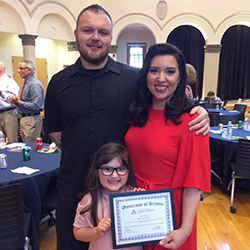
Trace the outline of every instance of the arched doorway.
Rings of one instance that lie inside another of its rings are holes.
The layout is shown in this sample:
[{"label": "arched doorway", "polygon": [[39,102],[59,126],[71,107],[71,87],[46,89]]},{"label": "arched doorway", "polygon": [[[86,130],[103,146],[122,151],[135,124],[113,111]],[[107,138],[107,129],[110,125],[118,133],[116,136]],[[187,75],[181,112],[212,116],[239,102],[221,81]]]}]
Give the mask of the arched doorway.
[{"label": "arched doorway", "polygon": [[192,65],[193,65],[197,72],[197,78],[196,83],[195,83],[191,85],[194,97],[198,96],[201,97],[202,95],[203,80],[204,62],[204,49],[205,41],[200,31],[194,27],[189,25],[183,25],[179,27],[178,27],[172,31],[169,35],[167,39],[167,42],[175,45],[180,48],[183,52],[184,53],[186,62],[191,64]]}]

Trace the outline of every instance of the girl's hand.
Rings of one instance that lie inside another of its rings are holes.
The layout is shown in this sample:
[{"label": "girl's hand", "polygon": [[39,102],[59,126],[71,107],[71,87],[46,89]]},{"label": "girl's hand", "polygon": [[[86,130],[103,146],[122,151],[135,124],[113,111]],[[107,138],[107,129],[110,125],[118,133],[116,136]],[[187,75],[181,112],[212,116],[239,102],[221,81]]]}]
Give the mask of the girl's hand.
[{"label": "girl's hand", "polygon": [[130,191],[130,192],[134,192],[147,191],[143,188],[137,187],[135,187],[131,190]]},{"label": "girl's hand", "polygon": [[182,245],[186,240],[190,234],[191,233],[186,232],[180,228],[178,229],[173,231],[165,238],[159,242],[159,246],[160,245],[165,248],[174,249],[174,250],[180,248]]},{"label": "girl's hand", "polygon": [[111,228],[111,218],[105,217],[107,218],[102,218],[98,224],[97,227],[97,233],[100,237],[101,236],[105,235],[107,231]]}]

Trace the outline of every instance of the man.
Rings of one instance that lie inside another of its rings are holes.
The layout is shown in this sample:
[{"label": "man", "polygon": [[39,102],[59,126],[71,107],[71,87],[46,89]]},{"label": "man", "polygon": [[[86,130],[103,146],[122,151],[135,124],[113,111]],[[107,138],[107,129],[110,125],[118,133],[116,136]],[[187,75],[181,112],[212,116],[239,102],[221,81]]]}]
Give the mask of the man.
[{"label": "man", "polygon": [[216,94],[212,91],[209,91],[207,94],[207,100],[211,103],[219,103],[217,104],[222,103],[222,100],[218,97],[214,95]]},{"label": "man", "polygon": [[[133,99],[135,91],[135,81],[139,70],[114,61],[108,55],[110,45],[112,37],[112,30],[113,24],[110,15],[100,5],[91,5],[83,10],[79,15],[77,20],[76,29],[74,33],[80,55],[80,57],[75,64],[70,66],[53,76],[48,86],[45,103],[45,128],[57,145],[62,151],[60,166],[60,172],[58,176],[58,191],[59,195],[56,212],[57,224],[57,250],[67,250],[71,249],[78,250],[88,249],[88,244],[74,239],[73,232],[73,225],[76,207],[79,200],[77,196],[84,188],[84,183],[91,159],[96,150],[102,145],[111,141],[120,143],[124,143],[124,136],[128,128],[128,124],[125,121],[127,117],[129,105]],[[201,131],[206,133],[209,127],[207,123],[208,118],[205,110],[200,110],[203,115],[197,118],[199,122],[202,120],[201,124],[197,124],[193,129],[204,127]]]},{"label": "man", "polygon": [[33,62],[29,60],[24,60],[19,62],[19,67],[18,71],[21,78],[25,79],[24,83],[21,90],[20,97],[16,95],[11,97],[11,103],[16,104],[19,108],[21,114],[20,125],[20,129],[21,135],[23,142],[35,142],[37,138],[41,137],[41,131],[43,122],[40,113],[44,108],[44,91],[42,83],[34,76],[35,72],[35,66]]},{"label": "man", "polygon": [[8,140],[8,142],[17,142],[18,140],[18,112],[15,104],[10,103],[11,96],[14,95],[19,95],[19,87],[17,83],[5,73],[6,68],[4,64],[5,63],[0,62],[0,131],[3,131]]}]

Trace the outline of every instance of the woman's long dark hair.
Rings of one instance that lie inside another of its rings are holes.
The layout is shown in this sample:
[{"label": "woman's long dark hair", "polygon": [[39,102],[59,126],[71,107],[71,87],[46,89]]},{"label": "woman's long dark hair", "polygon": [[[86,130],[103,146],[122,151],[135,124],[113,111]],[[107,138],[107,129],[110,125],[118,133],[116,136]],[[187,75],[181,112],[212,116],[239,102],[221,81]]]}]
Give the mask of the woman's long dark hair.
[{"label": "woman's long dark hair", "polygon": [[98,196],[102,195],[102,186],[99,180],[98,173],[98,168],[104,164],[105,164],[117,157],[121,160],[122,165],[126,166],[129,170],[128,179],[126,185],[133,187],[135,187],[135,178],[130,156],[129,156],[128,152],[124,146],[118,143],[111,142],[104,145],[99,148],[95,154],[92,161],[87,177],[85,184],[85,191],[80,195],[83,196],[90,193],[92,200],[90,206],[83,210],[81,214],[91,210],[91,214],[93,221],[94,226],[97,226],[98,223],[97,212]]},{"label": "woman's long dark hair", "polygon": [[179,78],[179,82],[177,87],[172,98],[166,103],[165,110],[166,124],[168,119],[172,119],[175,124],[180,124],[179,117],[184,113],[190,112],[191,108],[194,107],[194,102],[187,97],[185,93],[187,73],[186,72],[184,55],[182,53],[177,47],[171,44],[167,43],[157,44],[151,46],[148,51],[144,60],[143,66],[140,72],[139,77],[136,83],[138,90],[136,95],[135,100],[130,106],[129,116],[127,120],[129,124],[136,126],[141,127],[145,126],[148,120],[148,116],[150,107],[152,107],[152,95],[147,86],[147,75],[152,61],[155,56],[160,55],[171,55],[175,57],[177,62],[180,75]]}]

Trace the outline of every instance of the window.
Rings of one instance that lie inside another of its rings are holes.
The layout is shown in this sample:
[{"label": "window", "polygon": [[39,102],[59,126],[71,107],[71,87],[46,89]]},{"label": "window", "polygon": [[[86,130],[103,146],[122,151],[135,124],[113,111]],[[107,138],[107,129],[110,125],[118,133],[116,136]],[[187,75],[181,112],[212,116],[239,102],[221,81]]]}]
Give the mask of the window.
[{"label": "window", "polygon": [[127,53],[128,51],[127,59],[127,63],[131,66],[138,67],[136,68],[141,68],[143,63],[143,60],[145,55],[146,47],[146,43],[141,44],[129,43],[127,45]]}]

